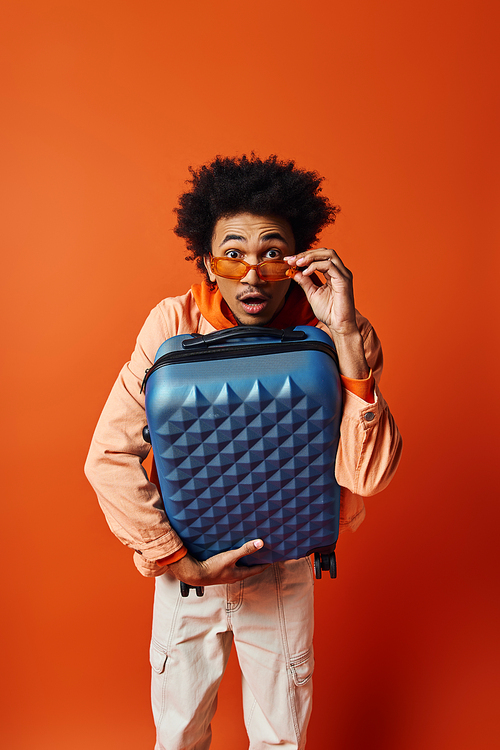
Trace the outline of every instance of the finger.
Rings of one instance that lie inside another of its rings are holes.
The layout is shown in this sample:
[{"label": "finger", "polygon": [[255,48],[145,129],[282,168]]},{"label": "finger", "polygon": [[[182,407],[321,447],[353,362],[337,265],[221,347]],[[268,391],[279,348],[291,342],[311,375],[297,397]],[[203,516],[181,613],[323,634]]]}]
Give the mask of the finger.
[{"label": "finger", "polygon": [[257,539],[245,543],[239,548],[230,552],[234,557],[234,561],[236,561],[242,557],[248,555],[253,554],[259,550],[263,548],[264,544],[263,540]]},{"label": "finger", "polygon": [[254,540],[244,544],[239,548],[221,553],[209,559],[203,563],[206,571],[207,577],[213,583],[231,583],[257,574],[269,567],[269,564],[260,564],[248,566],[236,566],[237,561],[243,557],[253,554],[264,546],[263,540]]},{"label": "finger", "polygon": [[336,254],[333,249],[325,248],[316,248],[318,249],[308,250],[292,256],[285,256],[283,259],[291,265],[297,264],[303,266],[314,260],[321,259],[332,259]]},{"label": "finger", "polygon": [[[306,296],[308,296],[314,293],[320,288],[313,280],[309,275],[304,275],[303,271],[298,271],[294,276],[294,280],[301,286]],[[319,279],[316,280],[320,281]]]},{"label": "finger", "polygon": [[[342,281],[349,281],[350,279],[348,272],[344,272],[335,265],[332,259],[327,260],[324,259],[312,262],[308,265],[303,267],[297,267],[299,271],[303,273],[306,277],[311,276],[315,273],[321,273],[323,276],[328,277]],[[295,279],[297,274],[296,273],[294,277]]]},{"label": "finger", "polygon": [[293,264],[302,267],[308,266],[317,261],[330,261],[343,274],[348,277],[352,274],[346,266],[345,266],[340,257],[334,249],[324,247],[306,251],[295,256],[288,256],[284,259],[290,264]]},{"label": "finger", "polygon": [[217,570],[221,570],[224,568],[230,568],[235,565],[238,560],[246,555],[250,555],[256,552],[264,546],[262,539],[257,539],[245,543],[239,548],[219,553],[205,561],[204,565]]}]

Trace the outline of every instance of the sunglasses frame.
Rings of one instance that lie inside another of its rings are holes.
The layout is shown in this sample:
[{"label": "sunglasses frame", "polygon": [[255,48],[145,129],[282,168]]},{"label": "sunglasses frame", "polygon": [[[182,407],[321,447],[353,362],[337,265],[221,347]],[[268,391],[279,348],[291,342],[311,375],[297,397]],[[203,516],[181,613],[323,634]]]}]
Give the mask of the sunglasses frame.
[{"label": "sunglasses frame", "polygon": [[[288,266],[288,269],[284,272],[284,276],[279,278],[271,278],[262,275],[260,269],[263,265],[267,265],[285,262],[281,260],[264,260],[257,264],[252,265],[243,260],[234,258],[228,258],[224,256],[210,256],[210,269],[215,275],[232,280],[240,280],[245,277],[250,270],[254,269],[261,280],[267,282],[275,282],[291,279],[297,269],[293,266]],[[218,261],[227,261],[244,264],[245,268],[244,272],[239,276],[231,276],[217,272],[217,268]]]}]

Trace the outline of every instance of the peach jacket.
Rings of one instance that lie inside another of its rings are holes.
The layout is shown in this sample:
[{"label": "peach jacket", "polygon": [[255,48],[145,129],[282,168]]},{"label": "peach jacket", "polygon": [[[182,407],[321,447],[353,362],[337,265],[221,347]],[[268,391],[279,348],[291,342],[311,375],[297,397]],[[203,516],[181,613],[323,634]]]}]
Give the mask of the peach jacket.
[{"label": "peach jacket", "polygon": [[[98,422],[85,466],[85,473],[96,492],[110,529],[124,544],[135,550],[134,561],[142,575],[151,576],[162,574],[166,570],[154,562],[172,554],[182,547],[182,542],[170,525],[157,487],[149,481],[142,464],[151,447],[143,440],[142,431],[146,423],[144,394],[140,392],[145,370],[151,366],[158,348],[168,338],[178,334],[198,332],[205,335],[216,329],[202,316],[191,291],[184,295],[163,300],[152,310],[139,334],[131,360],[122,369],[114,385]],[[382,367],[382,352],[380,343],[369,321],[358,313],[357,322],[362,335],[366,358],[375,378],[375,403],[368,403],[344,388],[344,403],[340,440],[336,463],[336,478],[341,487],[340,531],[357,529],[365,515],[363,498],[379,492],[388,485],[397,467],[401,452],[401,439],[395,422],[378,388]],[[321,322],[318,326],[329,332]]]}]

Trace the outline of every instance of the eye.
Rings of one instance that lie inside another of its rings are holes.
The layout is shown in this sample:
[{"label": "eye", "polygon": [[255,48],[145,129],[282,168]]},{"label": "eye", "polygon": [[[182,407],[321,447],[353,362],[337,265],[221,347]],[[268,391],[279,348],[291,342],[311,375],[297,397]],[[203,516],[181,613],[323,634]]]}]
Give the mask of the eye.
[{"label": "eye", "polygon": [[240,255],[239,251],[238,251],[234,249],[230,249],[225,252],[225,256],[232,259],[239,259]]},{"label": "eye", "polygon": [[267,250],[265,254],[267,259],[278,259],[282,257],[282,255],[281,251],[276,248],[269,248],[271,249]]}]

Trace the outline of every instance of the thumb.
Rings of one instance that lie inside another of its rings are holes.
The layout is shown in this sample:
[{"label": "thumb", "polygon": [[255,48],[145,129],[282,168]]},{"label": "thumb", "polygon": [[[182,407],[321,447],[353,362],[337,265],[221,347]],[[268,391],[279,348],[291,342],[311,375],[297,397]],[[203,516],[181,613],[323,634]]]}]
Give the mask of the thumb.
[{"label": "thumb", "polygon": [[233,556],[234,555],[233,559],[236,563],[236,561],[244,556],[252,554],[256,552],[264,546],[264,542],[260,539],[256,539],[245,543],[241,547],[237,549],[232,551]]},{"label": "thumb", "polygon": [[319,288],[315,281],[319,281],[319,279],[313,275],[313,278],[306,276],[299,271],[294,275],[294,280],[301,287],[308,298]]}]

